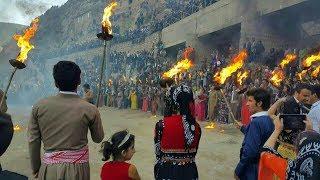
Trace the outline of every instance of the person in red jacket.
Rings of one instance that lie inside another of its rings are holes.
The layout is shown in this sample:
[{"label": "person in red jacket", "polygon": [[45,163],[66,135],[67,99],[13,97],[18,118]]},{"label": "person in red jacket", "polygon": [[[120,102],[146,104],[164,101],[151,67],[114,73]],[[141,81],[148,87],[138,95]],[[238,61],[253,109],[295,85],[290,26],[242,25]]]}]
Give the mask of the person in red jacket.
[{"label": "person in red jacket", "polygon": [[[103,157],[104,155],[103,161],[107,161],[103,166],[101,172],[100,177],[101,175],[101,180],[140,180],[140,177],[136,168],[135,165],[125,162],[131,160],[135,152],[134,143],[135,145],[135,136],[131,134],[126,130],[123,130],[112,135],[111,140],[102,143],[103,151]],[[111,155],[113,159],[112,161],[108,161],[110,159]]]}]

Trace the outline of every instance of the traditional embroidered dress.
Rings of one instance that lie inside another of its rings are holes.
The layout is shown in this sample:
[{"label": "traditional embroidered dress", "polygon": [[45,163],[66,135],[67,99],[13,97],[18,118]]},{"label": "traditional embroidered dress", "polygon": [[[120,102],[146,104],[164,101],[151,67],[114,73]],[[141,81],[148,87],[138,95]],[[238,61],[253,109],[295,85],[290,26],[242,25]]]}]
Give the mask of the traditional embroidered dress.
[{"label": "traditional embroidered dress", "polygon": [[154,173],[155,179],[183,179],[185,180],[198,179],[198,173],[195,161],[201,135],[201,128],[194,118],[194,108],[192,91],[189,87],[182,85],[174,89],[175,88],[171,88],[168,100],[166,106],[170,106],[171,112],[175,112],[175,108],[179,111],[181,115],[173,115],[164,117],[164,119],[159,121],[156,125],[155,130],[155,135],[154,140],[155,144],[156,162],[154,169]]}]

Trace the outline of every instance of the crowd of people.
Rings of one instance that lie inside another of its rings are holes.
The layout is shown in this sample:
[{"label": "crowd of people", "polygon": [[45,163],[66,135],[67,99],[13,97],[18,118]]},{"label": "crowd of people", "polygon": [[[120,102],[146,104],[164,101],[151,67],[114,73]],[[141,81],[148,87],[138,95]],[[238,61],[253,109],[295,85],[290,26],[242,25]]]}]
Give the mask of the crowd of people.
[{"label": "crowd of people", "polygon": [[[236,121],[235,124],[244,135],[244,139],[240,151],[240,160],[234,170],[234,178],[250,180],[263,179],[306,179],[315,180],[320,178],[319,164],[320,160],[320,115],[320,85],[313,82],[312,84],[297,82],[290,93],[272,103],[272,95],[266,81],[264,79],[260,87],[246,87],[241,90],[244,95],[250,119],[246,124]],[[59,91],[57,95],[46,98],[34,104],[28,128],[28,138],[31,166],[34,178],[45,179],[90,179],[88,138],[87,133],[89,129],[94,143],[101,143],[104,138],[104,131],[98,109],[92,103],[92,92],[88,84],[83,85],[85,93],[83,100],[77,93],[78,88],[81,83],[81,69],[76,63],[69,61],[60,61],[53,67],[53,78]],[[205,99],[205,95],[198,95],[194,96],[193,91],[187,81],[176,83],[174,79],[161,80],[161,86],[163,94],[159,97],[164,99],[164,117],[155,124],[154,144],[156,160],[154,167],[154,179],[199,179],[196,162],[196,158],[202,133],[201,134],[200,117],[201,99]],[[141,179],[135,165],[129,163],[135,152],[135,136],[126,130],[115,133],[109,140],[102,143],[103,160],[107,161],[101,169],[101,179]],[[13,126],[10,116],[6,113],[7,107],[5,102],[0,109],[1,127],[1,155],[5,152],[11,141],[13,133]],[[0,171],[0,178],[7,178],[26,179],[27,177],[8,171]],[[131,101],[131,109],[138,109],[137,95],[133,89],[129,96]],[[220,87],[215,83],[210,92],[218,91]],[[41,143],[43,143],[44,155],[40,156]],[[142,101],[142,109],[147,110],[145,106],[149,106]],[[3,92],[0,92],[0,98],[3,98]],[[276,116],[280,112],[282,116]]]}]

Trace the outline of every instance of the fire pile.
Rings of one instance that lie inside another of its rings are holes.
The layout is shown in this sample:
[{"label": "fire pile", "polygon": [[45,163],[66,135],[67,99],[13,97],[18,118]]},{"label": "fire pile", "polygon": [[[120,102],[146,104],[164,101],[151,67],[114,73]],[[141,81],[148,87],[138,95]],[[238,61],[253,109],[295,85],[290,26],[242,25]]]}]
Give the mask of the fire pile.
[{"label": "fire pile", "polygon": [[216,125],[214,122],[212,122],[206,126],[205,125],[205,129],[215,129]]},{"label": "fire pile", "polygon": [[13,127],[14,131],[21,131],[23,129],[18,125],[16,125]]},{"label": "fire pile", "polygon": [[[223,85],[229,77],[231,77],[233,73],[235,73],[242,68],[244,64],[246,59],[247,59],[248,55],[246,50],[242,50],[233,58],[228,66],[224,68],[219,72],[217,72],[214,76],[214,81],[218,83],[219,85]],[[239,78],[238,76],[237,81],[241,82],[241,85],[246,77],[248,77],[248,73],[244,72],[245,73],[240,73]]]},{"label": "fire pile", "polygon": [[279,67],[272,71],[272,75],[270,79],[271,84],[276,87],[279,88],[281,86],[282,82],[285,78],[284,68],[289,64],[293,62],[297,59],[297,56],[294,54],[287,54],[284,59],[280,62]]},{"label": "fire pile", "polygon": [[21,48],[20,51],[20,52],[16,59],[22,63],[27,59],[28,52],[35,47],[30,43],[30,39],[34,37],[36,32],[38,28],[39,22],[39,18],[35,18],[32,22],[30,26],[30,27],[25,30],[24,31],[24,35],[20,35],[16,34],[13,36],[13,39],[17,41],[17,46]]}]

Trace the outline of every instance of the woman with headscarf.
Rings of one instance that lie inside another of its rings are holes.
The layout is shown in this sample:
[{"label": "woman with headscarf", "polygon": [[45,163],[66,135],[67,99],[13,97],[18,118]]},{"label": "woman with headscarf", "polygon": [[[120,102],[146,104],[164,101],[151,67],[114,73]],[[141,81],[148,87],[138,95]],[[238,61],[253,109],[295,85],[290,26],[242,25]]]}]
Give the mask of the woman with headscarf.
[{"label": "woman with headscarf", "polygon": [[180,85],[177,87],[168,88],[165,107],[166,114],[163,120],[158,121],[155,127],[155,135],[154,140],[155,144],[156,162],[154,169],[154,173],[155,179],[180,179],[189,180],[198,179],[198,172],[195,160],[201,135],[201,129],[199,125],[195,120],[193,92],[187,85]]},{"label": "woman with headscarf", "polygon": [[306,126],[306,131],[301,132],[296,139],[295,145],[295,149],[297,154],[297,158],[293,160],[289,160],[282,158],[280,154],[275,150],[275,145],[277,141],[278,137],[283,129],[283,121],[278,118],[280,117],[274,117],[275,130],[274,131],[267,141],[264,146],[263,152],[261,154],[259,166],[259,180],[272,180],[276,178],[280,180],[294,180],[298,179],[305,180],[320,180],[320,134],[312,130],[312,124],[310,120],[305,120]]}]

